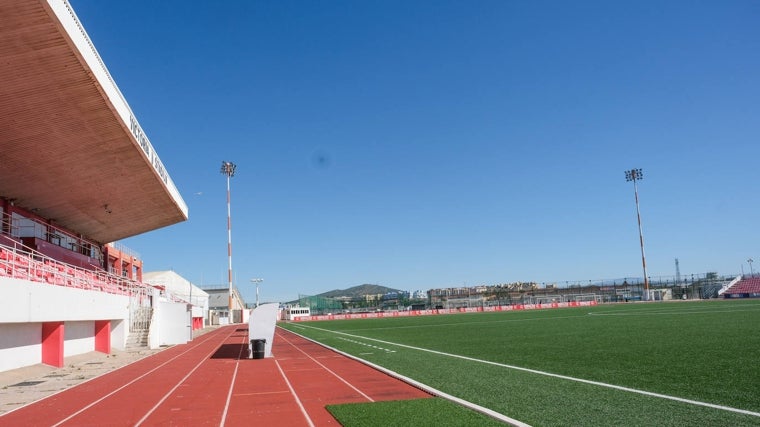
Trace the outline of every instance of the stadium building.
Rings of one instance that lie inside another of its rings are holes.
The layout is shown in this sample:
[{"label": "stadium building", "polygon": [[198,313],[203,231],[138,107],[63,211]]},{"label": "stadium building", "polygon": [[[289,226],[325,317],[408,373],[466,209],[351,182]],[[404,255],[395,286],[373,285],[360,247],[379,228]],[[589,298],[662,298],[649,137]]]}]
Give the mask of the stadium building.
[{"label": "stadium building", "polygon": [[[198,327],[197,315],[189,313],[188,303],[169,294],[165,290],[143,283],[143,267],[138,255],[112,242],[187,220],[189,210],[163,164],[69,4],[66,0],[0,0],[0,199],[0,284],[3,294],[0,315],[0,371],[40,363],[62,367],[64,357],[95,351],[106,352],[125,347],[132,334],[147,330],[153,344],[184,342],[188,320]],[[166,302],[162,331],[153,330],[150,324],[163,317],[156,312],[159,302]],[[173,318],[182,319],[180,328],[173,324]]]}]

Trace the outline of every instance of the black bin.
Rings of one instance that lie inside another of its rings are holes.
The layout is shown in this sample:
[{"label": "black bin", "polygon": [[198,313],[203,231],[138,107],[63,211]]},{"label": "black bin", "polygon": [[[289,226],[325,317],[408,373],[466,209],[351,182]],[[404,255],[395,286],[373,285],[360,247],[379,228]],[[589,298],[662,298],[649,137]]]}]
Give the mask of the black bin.
[{"label": "black bin", "polygon": [[252,359],[262,359],[265,357],[266,339],[253,339],[251,341],[252,355]]}]

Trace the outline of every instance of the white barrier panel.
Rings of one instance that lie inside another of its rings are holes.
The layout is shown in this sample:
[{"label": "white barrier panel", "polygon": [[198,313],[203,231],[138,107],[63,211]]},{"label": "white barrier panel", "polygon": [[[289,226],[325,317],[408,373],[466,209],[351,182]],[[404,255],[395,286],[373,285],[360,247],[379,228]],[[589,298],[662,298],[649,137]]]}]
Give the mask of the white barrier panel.
[{"label": "white barrier panel", "polygon": [[158,342],[159,346],[169,345],[184,344],[192,339],[191,314],[186,303],[180,303],[160,301],[157,305],[152,322],[151,331],[157,328],[158,334]]},{"label": "white barrier panel", "polygon": [[257,339],[262,339],[266,340],[264,357],[273,357],[271,353],[279,306],[279,303],[263,304],[251,310],[250,314],[248,343],[249,347],[249,354],[252,359],[254,350],[250,341]]}]

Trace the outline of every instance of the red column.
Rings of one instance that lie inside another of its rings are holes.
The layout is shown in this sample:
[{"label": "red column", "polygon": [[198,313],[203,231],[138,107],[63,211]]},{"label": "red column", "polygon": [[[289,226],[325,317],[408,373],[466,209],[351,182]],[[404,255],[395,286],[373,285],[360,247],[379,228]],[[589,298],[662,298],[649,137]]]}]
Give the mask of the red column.
[{"label": "red column", "polygon": [[95,321],[95,329],[94,333],[95,337],[95,351],[107,354],[111,354],[110,333],[110,320],[105,320],[101,321]]},{"label": "red column", "polygon": [[44,322],[42,325],[42,335],[41,339],[42,349],[42,363],[50,365],[59,368],[64,366],[63,360],[64,348],[64,322]]}]

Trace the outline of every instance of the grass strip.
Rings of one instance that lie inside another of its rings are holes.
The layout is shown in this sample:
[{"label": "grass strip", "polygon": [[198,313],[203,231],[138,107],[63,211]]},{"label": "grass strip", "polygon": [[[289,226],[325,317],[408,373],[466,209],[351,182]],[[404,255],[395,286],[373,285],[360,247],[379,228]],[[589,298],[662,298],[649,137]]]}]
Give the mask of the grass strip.
[{"label": "grass strip", "polygon": [[501,422],[456,404],[440,398],[425,398],[412,400],[390,401],[366,403],[356,403],[326,406],[328,410],[344,427],[377,427],[400,426],[481,426],[485,427],[494,426],[504,426]]}]

